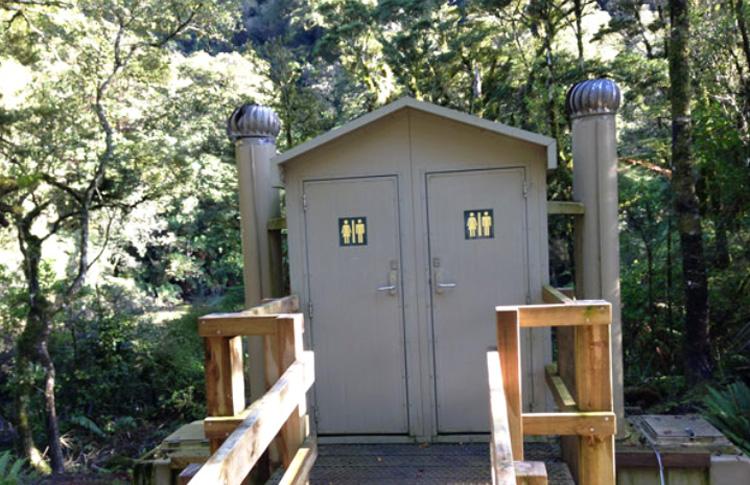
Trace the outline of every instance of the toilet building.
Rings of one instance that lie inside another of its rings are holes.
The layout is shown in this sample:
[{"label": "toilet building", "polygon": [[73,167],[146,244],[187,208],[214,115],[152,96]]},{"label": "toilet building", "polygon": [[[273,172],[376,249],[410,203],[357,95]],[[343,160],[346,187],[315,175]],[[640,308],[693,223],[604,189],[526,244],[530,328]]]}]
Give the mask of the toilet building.
[{"label": "toilet building", "polygon": [[[367,436],[386,437],[393,440],[464,440],[489,431],[488,397],[485,352],[496,340],[494,306],[541,302],[541,289],[548,277],[546,172],[556,164],[555,140],[406,97],[275,157],[285,188],[291,292],[298,295],[307,318],[306,337],[316,356],[316,382],[311,403],[318,435],[354,439]],[[542,411],[547,408],[543,366],[552,360],[549,329],[532,329],[522,335],[523,354],[524,402],[527,410]]]}]

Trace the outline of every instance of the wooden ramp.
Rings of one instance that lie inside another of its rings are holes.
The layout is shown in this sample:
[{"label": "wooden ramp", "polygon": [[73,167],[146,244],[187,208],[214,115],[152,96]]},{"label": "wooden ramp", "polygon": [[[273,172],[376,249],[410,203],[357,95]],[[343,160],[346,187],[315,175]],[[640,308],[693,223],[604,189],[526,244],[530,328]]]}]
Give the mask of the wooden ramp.
[{"label": "wooden ramp", "polygon": [[[318,445],[318,457],[310,475],[310,485],[385,484],[491,484],[488,444],[484,443],[466,444],[432,444],[428,446],[413,444],[370,444],[346,445],[338,444]],[[526,443],[525,450],[528,459],[546,462],[550,484],[567,485],[574,484],[567,466],[561,461],[559,446],[545,443]]]}]

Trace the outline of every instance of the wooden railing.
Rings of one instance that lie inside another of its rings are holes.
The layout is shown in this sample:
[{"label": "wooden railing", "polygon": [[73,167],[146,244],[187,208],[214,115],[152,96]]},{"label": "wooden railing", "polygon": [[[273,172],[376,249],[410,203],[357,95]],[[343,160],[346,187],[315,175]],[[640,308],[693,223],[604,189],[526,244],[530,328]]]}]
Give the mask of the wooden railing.
[{"label": "wooden railing", "polygon": [[490,406],[491,426],[490,449],[491,461],[492,483],[500,485],[514,485],[518,484],[531,485],[547,485],[547,479],[546,469],[543,462],[531,462],[514,460],[511,436],[509,430],[508,414],[499,355],[498,351],[489,351],[487,355],[487,359],[490,393]]},{"label": "wooden railing", "polygon": [[[204,430],[213,454],[204,465],[192,465],[184,470],[180,477],[181,482],[192,484],[239,484],[262,462],[261,458],[268,451],[271,466],[284,466],[285,472],[280,484],[305,484],[317,454],[315,439],[310,435],[305,396],[314,381],[313,351],[303,351],[302,337],[304,321],[295,295],[271,301],[247,311],[236,313],[207,315],[199,320],[199,335],[204,338],[206,354],[205,359],[207,417],[204,421]],[[245,336],[262,336],[264,341],[267,392],[260,398],[245,409],[243,352],[241,339]]]},{"label": "wooden railing", "polygon": [[[493,476],[498,477],[496,483],[508,484],[521,483],[546,483],[530,481],[519,474],[511,475],[508,471],[516,469],[508,464],[523,460],[523,435],[562,435],[563,456],[580,485],[607,485],[615,483],[614,460],[614,436],[616,432],[616,419],[613,411],[610,360],[610,341],[611,305],[603,300],[585,301],[572,300],[560,290],[544,287],[543,298],[549,304],[496,307],[498,351],[488,353],[493,428],[492,449]],[[522,413],[520,328],[558,326],[558,356],[560,367],[565,366],[566,375],[557,374],[558,365],[549,365],[546,370],[547,383],[555,401],[562,412],[554,413]],[[507,431],[503,430],[504,425],[503,414],[507,415]]]}]

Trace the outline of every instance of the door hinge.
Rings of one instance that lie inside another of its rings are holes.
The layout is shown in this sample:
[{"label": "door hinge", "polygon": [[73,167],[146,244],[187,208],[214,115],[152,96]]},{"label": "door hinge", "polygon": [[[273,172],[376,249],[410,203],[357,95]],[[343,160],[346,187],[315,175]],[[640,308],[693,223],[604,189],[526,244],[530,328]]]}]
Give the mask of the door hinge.
[{"label": "door hinge", "polygon": [[307,211],[308,207],[308,201],[307,196],[308,195],[304,194],[302,196],[302,201],[303,211]]},{"label": "door hinge", "polygon": [[528,194],[528,184],[527,180],[524,179],[522,186],[522,191],[524,199],[525,198],[527,198]]},{"label": "door hinge", "polygon": [[313,316],[313,305],[312,301],[308,301],[308,319],[311,320],[312,320]]}]

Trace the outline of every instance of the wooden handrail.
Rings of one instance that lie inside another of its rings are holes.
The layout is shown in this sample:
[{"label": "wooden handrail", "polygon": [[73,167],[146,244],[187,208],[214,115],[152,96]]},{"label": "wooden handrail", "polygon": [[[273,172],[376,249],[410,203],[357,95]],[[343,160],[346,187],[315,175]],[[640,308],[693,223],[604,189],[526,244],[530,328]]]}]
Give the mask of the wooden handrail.
[{"label": "wooden handrail", "polygon": [[[303,351],[302,335],[304,326],[304,316],[299,312],[299,300],[295,295],[266,302],[243,312],[210,314],[200,318],[198,332],[204,339],[206,351],[205,373],[206,377],[207,417],[204,421],[204,431],[213,454],[203,466],[186,468],[181,475],[183,482],[192,476],[191,484],[240,484],[268,450],[271,466],[283,465],[286,469],[282,484],[304,484],[317,455],[317,450],[314,436],[309,436],[307,416],[306,393],[314,382],[314,353]],[[245,409],[242,340],[243,336],[262,336],[265,356],[265,380],[268,391],[260,398]],[[270,471],[263,465],[260,476]]]},{"label": "wooden handrail", "polygon": [[[500,306],[496,307],[498,359],[507,407],[507,428],[510,434],[512,454],[516,460],[523,460],[523,435],[564,435],[576,437],[575,448],[571,449],[568,441],[563,440],[564,456],[581,485],[614,484],[614,435],[616,431],[616,418],[613,412],[609,328],[612,320],[611,305],[603,300],[573,300],[561,291],[547,285],[542,288],[542,297],[546,304],[534,305]],[[545,370],[546,378],[556,402],[564,413],[524,413],[520,411],[522,388],[521,381],[520,328],[558,326],[559,359],[566,358],[570,383],[557,373],[557,366],[548,366]],[[497,385],[497,377],[490,373],[490,389]],[[568,347],[563,351],[563,342],[559,340],[561,334],[570,337],[564,344]]]},{"label": "wooden handrail", "polygon": [[488,351],[487,356],[487,364],[489,380],[490,398],[491,437],[490,443],[493,483],[500,484],[515,484],[516,479],[513,462],[513,456],[510,433],[508,427],[508,416],[499,355],[497,351]]},{"label": "wooden handrail", "polygon": [[499,313],[508,312],[517,312],[521,328],[560,326],[605,325],[610,325],[612,320],[611,306],[608,302],[601,300],[576,300],[569,303],[531,305],[523,306],[497,306],[495,311]]},{"label": "wooden handrail", "polygon": [[304,359],[294,363],[288,368],[277,382],[265,395],[250,406],[246,417],[202,467],[189,483],[193,485],[238,484],[242,482],[293,412],[302,398],[313,383],[313,352],[305,352]]},{"label": "wooden handrail", "polygon": [[547,485],[547,480],[546,468],[543,462],[530,462],[514,460],[511,438],[508,426],[508,417],[500,359],[497,350],[487,352],[487,366],[489,379],[490,393],[491,436],[490,441],[492,484],[497,485]]},{"label": "wooden handrail", "polygon": [[559,289],[555,288],[548,284],[544,284],[542,288],[542,298],[545,303],[561,303],[565,304],[572,303],[574,300],[568,296],[565,292],[567,290]]},{"label": "wooden handrail", "polygon": [[560,411],[565,412],[578,410],[577,404],[564,380],[559,375],[556,363],[545,365],[545,380],[556,404]]}]

